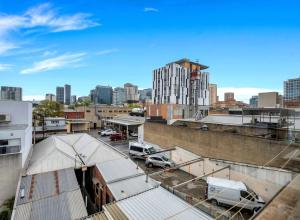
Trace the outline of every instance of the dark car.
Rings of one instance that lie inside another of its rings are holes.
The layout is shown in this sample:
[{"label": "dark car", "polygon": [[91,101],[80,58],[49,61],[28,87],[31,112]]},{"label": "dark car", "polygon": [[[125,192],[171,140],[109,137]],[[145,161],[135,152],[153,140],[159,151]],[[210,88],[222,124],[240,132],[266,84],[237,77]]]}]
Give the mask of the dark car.
[{"label": "dark car", "polygon": [[110,139],[111,141],[126,140],[126,136],[121,133],[115,133],[110,135]]}]

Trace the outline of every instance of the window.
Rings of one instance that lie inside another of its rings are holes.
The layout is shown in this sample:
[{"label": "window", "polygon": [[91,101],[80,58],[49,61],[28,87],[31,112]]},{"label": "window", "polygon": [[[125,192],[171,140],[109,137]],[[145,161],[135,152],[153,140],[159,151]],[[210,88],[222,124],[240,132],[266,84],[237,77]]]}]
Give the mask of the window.
[{"label": "window", "polygon": [[143,152],[143,148],[136,146],[131,146],[131,150],[139,152]]},{"label": "window", "polygon": [[253,201],[254,201],[254,200],[253,196],[246,191],[242,191],[240,192],[241,196],[242,197],[248,200]]},{"label": "window", "polygon": [[8,145],[8,140],[0,140],[0,145]]},{"label": "window", "polygon": [[152,159],[158,161],[162,161],[162,159],[158,157],[152,157]]}]

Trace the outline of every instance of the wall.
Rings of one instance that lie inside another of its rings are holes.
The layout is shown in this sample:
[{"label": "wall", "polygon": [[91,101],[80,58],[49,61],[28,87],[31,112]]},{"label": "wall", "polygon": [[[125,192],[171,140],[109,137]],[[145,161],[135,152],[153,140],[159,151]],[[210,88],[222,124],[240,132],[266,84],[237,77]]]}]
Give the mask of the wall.
[{"label": "wall", "polygon": [[[144,126],[144,137],[145,141],[159,145],[164,148],[179,146],[191,152],[201,156],[226,160],[244,163],[259,165],[265,164],[269,160],[274,157],[288,145],[282,142],[267,140],[262,138],[245,136],[226,132],[208,131],[199,131],[201,130],[185,127],[177,127],[165,125],[164,124],[152,123],[147,122]],[[294,144],[285,150],[283,154],[271,162],[270,165],[277,167],[282,166],[286,160],[285,156],[289,153],[298,148],[300,146]],[[300,161],[294,161],[291,167],[288,163],[287,167],[296,171],[300,171]]]},{"label": "wall", "polygon": [[[192,164],[181,169],[196,176],[200,176],[205,174],[230,165],[230,169],[225,169],[210,176],[234,180],[241,181],[245,183],[257,193],[262,196],[265,201],[269,201],[276,193],[282,187],[286,184],[293,179],[293,172],[286,171],[268,167],[260,168],[262,167],[247,164],[237,163],[226,161],[215,160],[215,159],[204,158],[204,161]],[[194,159],[199,158],[199,156],[181,148],[177,147],[176,150],[171,152],[171,157],[176,163],[180,163],[188,161]]]},{"label": "wall", "polygon": [[10,155],[0,156],[0,206],[6,200],[13,197],[14,196],[16,191],[22,164],[22,161],[21,154],[12,154]]}]

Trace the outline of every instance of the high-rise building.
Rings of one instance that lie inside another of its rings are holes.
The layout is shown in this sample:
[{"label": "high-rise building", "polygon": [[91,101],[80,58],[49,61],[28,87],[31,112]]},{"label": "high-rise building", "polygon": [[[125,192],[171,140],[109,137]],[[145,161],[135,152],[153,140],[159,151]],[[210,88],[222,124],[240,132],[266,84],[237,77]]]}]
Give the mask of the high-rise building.
[{"label": "high-rise building", "polygon": [[76,95],[72,95],[71,98],[71,104],[73,104],[77,102],[77,98]]},{"label": "high-rise building", "polygon": [[153,71],[153,80],[152,103],[155,104],[171,104],[188,105],[190,108],[190,115],[200,114],[203,115],[207,115],[209,107],[209,73],[201,71],[208,68],[207,66],[200,64],[196,62],[192,62],[187,59],[181,59],[181,60],[170,63],[165,66],[160,68]]},{"label": "high-rise building", "polygon": [[249,101],[249,103],[250,107],[255,108],[259,107],[258,106],[258,96],[252,96]]},{"label": "high-rise building", "polygon": [[61,104],[64,104],[64,87],[56,87],[56,101]]},{"label": "high-rise building", "polygon": [[218,100],[217,95],[217,85],[215,84],[209,84],[209,88],[210,100],[210,105],[212,105],[216,103],[217,103]]},{"label": "high-rise building", "polygon": [[138,102],[139,100],[138,88],[137,86],[130,83],[126,83],[125,85],[124,83],[125,94],[125,98],[126,102],[130,103],[134,102]]},{"label": "high-rise building", "polygon": [[289,79],[286,81],[284,81],[284,98],[283,96],[284,101],[284,105],[287,107],[300,107],[300,76],[299,78]]},{"label": "high-rise building", "polygon": [[125,98],[125,89],[121,87],[116,87],[113,92],[113,104],[116,105],[121,105],[126,101]]},{"label": "high-rise building", "polygon": [[98,85],[95,89],[91,90],[90,94],[91,100],[94,104],[104,104],[111,105],[112,103],[112,96],[113,92],[112,87],[108,86],[104,86]]},{"label": "high-rise building", "polygon": [[51,101],[56,101],[56,96],[53,94],[46,94],[45,99]]},{"label": "high-rise building", "polygon": [[22,88],[18,87],[11,87],[5,86],[1,86],[1,100],[9,100],[22,101]]},{"label": "high-rise building", "polygon": [[261,108],[271,108],[282,107],[282,96],[277,93],[279,92],[267,92],[263,93],[259,93],[258,96],[258,107]]},{"label": "high-rise building", "polygon": [[83,102],[86,101],[91,100],[90,96],[82,96],[78,97],[77,101],[79,102]]},{"label": "high-rise building", "polygon": [[228,92],[224,93],[224,101],[228,101],[235,100],[234,97],[234,93],[232,92]]},{"label": "high-rise building", "polygon": [[64,89],[64,104],[69,105],[71,102],[71,86],[67,84],[65,84]]},{"label": "high-rise building", "polygon": [[137,91],[139,92],[139,99],[140,101],[145,102],[147,100],[152,99],[152,89],[150,88],[141,90]]}]

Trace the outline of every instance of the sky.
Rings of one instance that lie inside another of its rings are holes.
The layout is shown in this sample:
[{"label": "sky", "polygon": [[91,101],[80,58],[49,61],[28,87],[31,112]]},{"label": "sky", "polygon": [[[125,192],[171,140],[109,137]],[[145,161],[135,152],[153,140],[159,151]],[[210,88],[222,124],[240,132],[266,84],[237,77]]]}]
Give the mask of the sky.
[{"label": "sky", "polygon": [[170,62],[183,58],[188,58],[193,61],[197,60],[202,64],[209,66],[210,82],[218,84],[218,94],[222,101],[224,92],[229,91],[235,92],[236,99],[246,101],[253,95],[266,91],[283,91],[283,81],[300,76],[300,2],[296,0],[274,0],[270,1],[252,0],[171,0],[122,0],[78,0],[74,1],[64,0],[48,1],[0,0],[0,85],[23,87],[23,100],[43,99],[46,93],[55,93],[55,87],[67,84],[72,85],[72,94],[79,96],[87,95],[97,85],[121,86],[128,81],[142,88],[152,88],[152,70],[161,67]]}]

